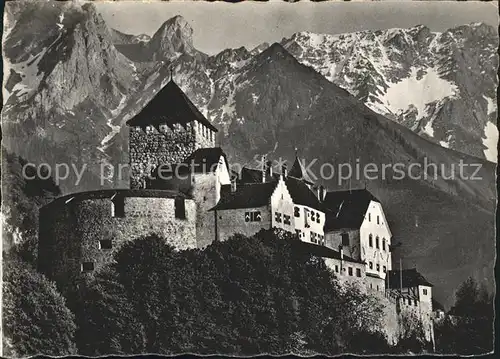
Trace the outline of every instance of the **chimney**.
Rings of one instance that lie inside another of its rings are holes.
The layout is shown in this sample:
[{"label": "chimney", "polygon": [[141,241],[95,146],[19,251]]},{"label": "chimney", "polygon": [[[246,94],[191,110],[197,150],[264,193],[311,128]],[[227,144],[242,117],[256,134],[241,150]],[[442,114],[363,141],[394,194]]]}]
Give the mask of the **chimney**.
[{"label": "chimney", "polygon": [[267,164],[266,157],[264,154],[262,157],[262,170],[262,182],[265,183],[266,181],[266,168]]},{"label": "chimney", "polygon": [[236,176],[232,176],[231,179],[231,192],[236,192],[237,186],[236,180]]},{"label": "chimney", "polygon": [[283,163],[282,170],[282,175],[285,179],[288,175],[288,171],[286,163],[284,165]]},{"label": "chimney", "polygon": [[318,189],[318,198],[320,202],[324,202],[323,201],[325,197],[325,191],[326,193],[324,186],[322,185],[320,185]]},{"label": "chimney", "polygon": [[266,178],[270,180],[272,180],[273,172],[272,163],[271,161],[267,161],[266,164]]}]

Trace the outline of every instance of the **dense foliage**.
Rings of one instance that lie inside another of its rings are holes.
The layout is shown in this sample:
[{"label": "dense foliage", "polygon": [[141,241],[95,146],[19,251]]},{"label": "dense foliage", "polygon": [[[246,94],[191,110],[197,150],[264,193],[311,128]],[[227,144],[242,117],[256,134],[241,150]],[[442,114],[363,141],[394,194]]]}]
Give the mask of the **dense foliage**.
[{"label": "dense foliage", "polygon": [[441,321],[437,322],[435,326],[436,346],[437,351],[441,353],[450,353],[466,355],[490,353],[493,349],[494,315],[493,302],[492,298],[488,293],[485,287],[479,285],[474,279],[469,278],[459,287],[456,293],[456,301],[446,317]]},{"label": "dense foliage", "polygon": [[74,335],[76,328],[73,315],[67,307],[64,299],[56,289],[55,285],[24,262],[10,258],[8,262],[4,263],[3,305],[4,355],[11,357],[29,356],[41,353],[56,356],[75,354]]},{"label": "dense foliage", "polygon": [[60,190],[48,172],[47,168],[43,167],[38,171],[32,166],[26,166],[24,173],[23,168],[29,162],[10,153],[2,147],[1,175],[3,188],[9,191],[2,191],[2,211],[4,223],[4,248],[20,257],[25,261],[33,265],[36,264],[38,235],[38,218],[39,208],[61,194]]},{"label": "dense foliage", "polygon": [[[116,263],[95,274],[94,278],[81,288],[80,295],[85,309],[76,315],[82,332],[91,332],[91,336],[77,336],[78,351],[86,355],[99,355],[107,352],[120,353],[143,351],[166,354],[188,352],[250,355],[263,353],[280,354],[292,352],[298,354],[322,353],[333,354],[348,351],[377,351],[377,345],[386,347],[384,336],[373,331],[381,316],[381,309],[377,302],[353,288],[341,289],[322,259],[314,257],[295,248],[295,241],[283,234],[276,235],[270,231],[263,231],[252,238],[237,236],[227,242],[215,243],[203,250],[175,251],[160,238],[151,236],[128,243],[115,255]],[[360,333],[367,341],[360,342],[354,339]],[[364,342],[372,347],[364,349]],[[89,323],[89,316],[96,319]]]}]

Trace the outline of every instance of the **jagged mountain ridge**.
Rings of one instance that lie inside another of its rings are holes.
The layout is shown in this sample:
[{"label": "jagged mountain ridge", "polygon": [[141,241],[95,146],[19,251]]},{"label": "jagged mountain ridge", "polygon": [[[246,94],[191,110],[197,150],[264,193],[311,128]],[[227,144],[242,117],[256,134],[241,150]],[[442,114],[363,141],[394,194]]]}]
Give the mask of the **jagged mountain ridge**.
[{"label": "jagged mountain ridge", "polygon": [[[331,83],[311,68],[302,65],[278,44],[260,47],[251,51],[245,49],[227,50],[210,57],[195,50],[185,53],[168,49],[189,49],[191,31],[179,31],[176,46],[163,46],[157,61],[149,59],[133,62],[114,49],[112,34],[89,4],[81,19],[88,30],[86,36],[76,30],[60,35],[65,43],[83,45],[69,48],[67,58],[59,52],[46,51],[33,38],[31,47],[39,49],[40,58],[48,57],[56,64],[44,78],[70,79],[70,83],[87,77],[82,68],[93,73],[92,80],[119,71],[109,79],[118,89],[122,77],[134,83],[115,96],[96,81],[83,83],[94,90],[70,108],[71,102],[66,98],[67,113],[54,114],[52,108],[61,102],[57,96],[56,81],[40,81],[40,85],[31,88],[29,97],[18,96],[14,86],[25,83],[16,76],[11,76],[11,98],[7,99],[8,108],[2,113],[3,119],[10,127],[4,128],[4,141],[19,154],[35,162],[46,161],[46,157],[65,161],[127,163],[127,129],[123,123],[140,110],[169,79],[172,66],[175,79],[195,103],[221,130],[220,142],[232,160],[241,163],[250,162],[255,154],[269,153],[274,158],[282,156],[290,160],[295,146],[301,149],[301,157],[335,163],[352,162],[357,156],[361,163],[421,162],[424,155],[439,163],[451,164],[463,159],[467,162],[479,160],[434,145],[405,128],[372,112],[346,91]],[[464,181],[401,181],[397,182],[371,181],[368,185],[384,204],[391,226],[405,244],[404,257],[426,267],[425,275],[439,287],[438,296],[446,304],[452,300],[452,292],[465,277],[472,274],[480,278],[490,278],[492,258],[494,178],[492,165],[479,161],[483,166],[483,181],[476,183]],[[70,182],[60,184],[65,193],[99,187],[98,172],[91,172],[94,176],[78,186]],[[45,25],[49,29],[56,26],[52,21],[72,9],[59,8]],[[43,124],[35,121],[46,117],[51,137],[39,132]],[[324,181],[331,190],[338,186],[334,181]],[[74,57],[93,60],[82,62],[68,60]],[[108,185],[125,186],[124,182],[117,181]],[[447,254],[447,263],[439,259],[443,253]],[[24,143],[11,134],[22,136]],[[69,131],[73,131],[74,137],[67,138]],[[105,46],[97,47],[95,41],[99,41]],[[352,186],[365,185],[360,180]],[[61,118],[60,127],[53,125]],[[37,96],[45,101],[36,103]],[[470,241],[474,237],[482,240]]]},{"label": "jagged mountain ridge", "polygon": [[348,91],[375,111],[402,124],[435,143],[496,162],[497,117],[496,98],[498,58],[498,33],[493,27],[480,23],[456,27],[441,33],[430,31],[427,27],[419,25],[408,29],[396,29],[369,31],[336,35],[316,34],[307,32],[297,33],[280,43],[302,63],[311,66],[331,81]]}]

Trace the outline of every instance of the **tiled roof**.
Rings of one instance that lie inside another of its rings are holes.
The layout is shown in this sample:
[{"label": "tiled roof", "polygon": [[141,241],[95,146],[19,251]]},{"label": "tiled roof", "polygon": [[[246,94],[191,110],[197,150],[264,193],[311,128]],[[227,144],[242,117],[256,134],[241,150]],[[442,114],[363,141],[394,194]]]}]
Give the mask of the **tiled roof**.
[{"label": "tiled roof", "polygon": [[178,86],[175,82],[171,80],[167,83],[145,107],[135,116],[126,123],[131,126],[145,126],[150,125],[157,126],[164,123],[169,125],[178,124],[184,124],[197,120],[214,131],[218,131],[216,127],[212,125],[196,107]]},{"label": "tiled roof", "polygon": [[307,172],[298,158],[299,157],[296,157],[294,163],[291,168],[288,175],[304,181],[310,184],[314,184],[314,182],[310,177]]},{"label": "tiled roof", "polygon": [[364,189],[356,189],[358,190],[328,192],[324,198],[323,205],[327,211],[327,218],[325,228],[327,230],[332,230],[344,228],[359,228],[363,221],[370,202],[373,201],[379,202],[368,190]]},{"label": "tiled roof", "polygon": [[307,206],[319,210],[323,209],[315,193],[302,181],[289,176],[284,179],[285,183],[294,203],[297,204]]},{"label": "tiled roof", "polygon": [[402,274],[402,284],[403,288],[407,288],[416,287],[419,285],[430,286],[432,287],[433,285],[425,279],[425,277],[414,268],[410,269],[403,269],[402,272],[398,270],[391,270],[387,272],[386,279],[387,283],[387,287],[391,289],[399,289],[401,285],[401,278],[400,274]]},{"label": "tiled roof", "polygon": [[[297,247],[301,250],[307,253],[320,257],[327,258],[331,258],[340,260],[340,252],[336,250],[332,249],[328,247],[315,244],[302,241],[297,241]],[[362,264],[364,262],[356,260],[344,254],[343,258],[345,261]]]},{"label": "tiled roof", "polygon": [[225,154],[220,147],[216,147],[212,148],[200,148],[195,151],[188,157],[182,163],[189,165],[190,168],[194,168],[194,173],[206,173],[211,172],[215,170],[216,166],[219,162],[221,155],[225,158],[227,166],[227,159]]},{"label": "tiled roof", "polygon": [[174,190],[166,190],[144,189],[108,189],[104,190],[81,192],[65,195],[57,198],[43,207],[50,207],[59,205],[63,206],[72,202],[93,199],[98,199],[113,198],[117,196],[122,197],[130,197],[135,198],[139,197],[160,198],[191,198],[184,193]]},{"label": "tiled roof", "polygon": [[151,171],[151,178],[147,180],[146,188],[157,189],[168,189],[172,188],[171,179],[175,176],[182,176],[186,178],[190,175],[192,170],[194,169],[194,173],[212,173],[215,169],[222,155],[226,160],[226,167],[227,165],[227,159],[225,154],[220,147],[215,147],[213,148],[202,148],[195,151],[181,163],[175,164],[161,164],[159,165]]},{"label": "tiled roof", "polygon": [[[294,203],[321,210],[322,206],[319,201],[315,193],[308,187],[304,181],[290,176],[284,178],[285,183]],[[243,167],[239,176],[239,183],[245,184],[256,183],[261,183],[262,179],[262,171],[257,169],[252,169]],[[272,179],[268,179],[267,182],[272,181],[277,181],[279,177],[279,174],[273,173]]]},{"label": "tiled roof", "polygon": [[238,178],[238,183],[245,184],[254,183],[258,183],[262,182],[262,170],[243,167],[240,172]]},{"label": "tiled roof", "polygon": [[270,199],[273,192],[277,185],[277,181],[272,181],[270,182],[262,183],[238,184],[235,192],[231,192],[231,185],[223,185],[221,188],[221,197],[217,205],[210,210],[236,209],[245,208],[252,208],[261,207],[270,204]]},{"label": "tiled roof", "polygon": [[367,271],[366,276],[378,279],[384,279],[378,274],[368,272]]}]

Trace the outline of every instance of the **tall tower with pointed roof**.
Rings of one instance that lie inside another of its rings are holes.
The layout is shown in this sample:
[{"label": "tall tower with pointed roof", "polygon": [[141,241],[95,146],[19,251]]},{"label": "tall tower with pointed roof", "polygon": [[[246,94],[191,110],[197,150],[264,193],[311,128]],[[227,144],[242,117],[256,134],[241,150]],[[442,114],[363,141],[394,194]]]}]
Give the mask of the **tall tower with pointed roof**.
[{"label": "tall tower with pointed roof", "polygon": [[145,107],[134,117],[126,122],[130,127],[129,142],[130,188],[135,189],[145,188],[146,179],[157,166],[171,164],[180,163],[198,149],[215,147],[217,128],[210,123],[189,99],[172,78]]}]

